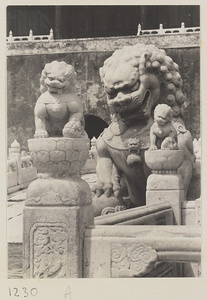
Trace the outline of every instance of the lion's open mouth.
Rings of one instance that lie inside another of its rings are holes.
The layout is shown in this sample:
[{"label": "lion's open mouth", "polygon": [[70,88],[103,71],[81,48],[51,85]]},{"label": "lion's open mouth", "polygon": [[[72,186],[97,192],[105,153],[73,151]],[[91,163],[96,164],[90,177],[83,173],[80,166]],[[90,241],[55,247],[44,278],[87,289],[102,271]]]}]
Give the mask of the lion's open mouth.
[{"label": "lion's open mouth", "polygon": [[48,84],[46,84],[49,92],[54,93],[62,93],[62,92],[66,87],[67,86],[62,86],[60,87],[56,86],[52,86]]},{"label": "lion's open mouth", "polygon": [[136,103],[136,105],[132,107],[128,106],[126,106],[124,110],[119,112],[120,116],[123,121],[128,121],[136,119],[142,119],[148,117],[150,113],[150,109],[149,105],[151,101],[151,94],[150,90],[146,90],[145,94],[142,101],[138,102],[137,102],[135,98],[133,100],[133,104]]}]

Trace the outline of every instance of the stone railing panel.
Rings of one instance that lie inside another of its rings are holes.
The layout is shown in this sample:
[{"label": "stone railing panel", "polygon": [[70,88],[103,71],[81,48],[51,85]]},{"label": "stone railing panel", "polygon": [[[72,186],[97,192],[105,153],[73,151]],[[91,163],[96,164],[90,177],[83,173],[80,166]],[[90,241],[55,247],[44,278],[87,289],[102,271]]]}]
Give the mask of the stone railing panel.
[{"label": "stone railing panel", "polygon": [[[198,264],[200,263],[201,241],[201,231],[199,227],[187,226],[127,226],[97,226],[86,230],[84,244],[85,244],[84,253],[85,258],[84,267],[85,272],[84,277],[90,278],[101,277],[99,278],[122,277],[139,277],[148,273],[150,278],[149,271],[155,269],[155,265],[160,262],[188,263],[191,262]],[[198,277],[198,274],[193,275]]]},{"label": "stone railing panel", "polygon": [[160,204],[157,204],[151,205],[135,208],[130,209],[114,213],[101,216],[95,217],[94,221],[95,225],[173,225],[173,212],[171,207],[169,203],[164,203]]},{"label": "stone railing panel", "polygon": [[31,30],[29,31],[29,35],[27,36],[13,36],[13,34],[11,30],[9,33],[9,37],[6,38],[6,42],[9,43],[20,42],[24,42],[28,41],[30,42],[45,41],[43,42],[54,40],[53,30],[51,28],[49,35],[33,35],[33,31]]},{"label": "stone railing panel", "polygon": [[8,193],[16,191],[20,189],[26,188],[31,182],[37,178],[37,169],[33,165],[32,157],[23,151],[20,154],[20,144],[16,141],[14,141],[9,149],[9,156],[7,162],[7,181]]},{"label": "stone railing panel", "polygon": [[190,27],[186,28],[184,22],[182,22],[180,28],[168,28],[164,29],[163,26],[163,24],[160,24],[159,29],[155,29],[143,30],[142,29],[140,24],[138,25],[137,36],[142,35],[151,35],[158,34],[156,35],[169,34],[178,34],[191,33],[198,32],[200,31],[200,27]]},{"label": "stone railing panel", "polygon": [[9,159],[7,162],[7,187],[10,188],[16,186],[17,186],[18,182],[17,184],[17,163],[15,159]]}]

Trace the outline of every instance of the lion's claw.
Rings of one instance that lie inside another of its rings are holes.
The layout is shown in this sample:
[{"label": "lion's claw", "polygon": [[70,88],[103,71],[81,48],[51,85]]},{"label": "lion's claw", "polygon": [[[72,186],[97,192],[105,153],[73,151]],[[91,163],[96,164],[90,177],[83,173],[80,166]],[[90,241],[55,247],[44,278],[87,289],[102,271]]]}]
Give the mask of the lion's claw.
[{"label": "lion's claw", "polygon": [[36,130],[34,136],[34,138],[47,138],[49,136],[46,130]]}]

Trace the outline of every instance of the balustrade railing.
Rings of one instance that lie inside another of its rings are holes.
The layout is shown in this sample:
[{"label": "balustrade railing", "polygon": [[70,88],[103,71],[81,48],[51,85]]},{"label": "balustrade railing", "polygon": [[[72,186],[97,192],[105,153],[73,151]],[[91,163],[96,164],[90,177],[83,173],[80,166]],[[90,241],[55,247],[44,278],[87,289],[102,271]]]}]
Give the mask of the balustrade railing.
[{"label": "balustrade railing", "polygon": [[49,35],[33,35],[33,31],[31,30],[29,31],[29,35],[27,36],[13,36],[13,32],[11,30],[9,33],[9,37],[6,38],[6,40],[8,43],[19,42],[29,42],[46,41],[50,41],[54,40],[53,28],[52,30],[51,28]]},{"label": "balustrade railing", "polygon": [[155,34],[159,35],[164,34],[176,34],[189,33],[198,32],[200,31],[200,27],[185,27],[185,23],[183,21],[180,28],[168,28],[164,29],[162,24],[159,25],[159,29],[155,29],[143,30],[142,31],[141,24],[138,25],[137,36],[144,35],[151,35]]},{"label": "balustrade railing", "polygon": [[[141,28],[141,24],[138,25],[137,34],[137,36],[144,35],[152,35],[157,34],[155,35],[168,34],[174,34],[191,33],[200,32],[200,27],[185,27],[185,23],[183,21],[180,28],[168,28],[164,29],[162,24],[160,24],[158,29],[152,29],[144,30]],[[53,29],[51,29],[49,35],[33,35],[33,31],[31,30],[29,31],[29,35],[27,36],[13,36],[13,32],[11,31],[10,30],[9,35],[6,39],[7,43],[20,42],[26,42],[49,41],[53,41],[54,39]]]},{"label": "balustrade railing", "polygon": [[32,157],[24,151],[20,152],[20,145],[16,140],[11,144],[11,148],[9,148],[9,155],[7,161],[7,183],[8,193],[16,191],[22,188],[26,188],[29,184],[32,181],[37,178],[37,171],[35,167],[33,166]]}]

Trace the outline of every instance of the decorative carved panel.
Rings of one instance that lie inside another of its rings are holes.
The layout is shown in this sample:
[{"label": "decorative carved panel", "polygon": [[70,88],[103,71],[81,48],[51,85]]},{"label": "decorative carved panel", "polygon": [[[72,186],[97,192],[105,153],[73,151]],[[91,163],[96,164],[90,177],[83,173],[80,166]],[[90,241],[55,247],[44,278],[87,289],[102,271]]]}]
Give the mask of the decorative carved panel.
[{"label": "decorative carved panel", "polygon": [[68,236],[68,230],[64,224],[56,223],[58,224],[37,224],[32,227],[30,234],[30,249],[31,253],[30,257],[31,273],[31,277],[36,278],[62,278],[66,277],[67,273],[67,266],[69,249]]},{"label": "decorative carved panel", "polygon": [[142,243],[132,244],[117,244],[111,244],[111,277],[139,277],[144,275],[152,270],[158,258],[157,253],[152,247]]}]

